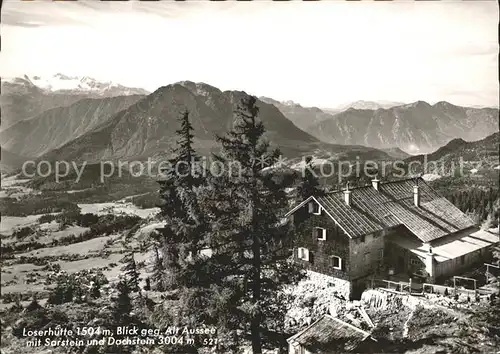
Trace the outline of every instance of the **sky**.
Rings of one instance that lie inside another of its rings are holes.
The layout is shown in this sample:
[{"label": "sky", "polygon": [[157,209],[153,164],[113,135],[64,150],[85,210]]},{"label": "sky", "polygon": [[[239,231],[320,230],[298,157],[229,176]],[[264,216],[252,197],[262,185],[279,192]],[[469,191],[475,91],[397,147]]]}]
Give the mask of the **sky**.
[{"label": "sky", "polygon": [[317,2],[281,2],[259,1],[247,2],[163,1],[159,2],[37,1],[5,0],[2,7],[0,30],[2,42],[0,57],[0,76],[5,77],[28,75],[49,76],[60,73],[72,76],[88,76],[105,81],[113,81],[127,86],[144,88],[152,92],[159,87],[185,80],[204,82],[224,90],[241,90],[254,95],[271,97],[278,100],[292,100],[305,106],[332,107],[359,100],[410,102],[422,100],[432,103],[444,100],[458,105],[477,106],[498,106],[499,89],[498,72],[498,6],[496,1],[368,2],[325,1]]}]

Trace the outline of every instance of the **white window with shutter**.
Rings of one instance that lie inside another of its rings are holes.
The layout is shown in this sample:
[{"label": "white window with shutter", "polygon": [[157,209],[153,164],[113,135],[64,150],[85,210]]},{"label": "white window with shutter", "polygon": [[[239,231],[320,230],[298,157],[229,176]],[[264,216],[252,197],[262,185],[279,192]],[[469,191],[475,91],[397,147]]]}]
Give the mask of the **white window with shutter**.
[{"label": "white window with shutter", "polygon": [[318,240],[322,241],[326,241],[326,230],[325,228],[317,227],[315,229],[315,235],[317,239]]},{"label": "white window with shutter", "polygon": [[303,260],[309,262],[309,250],[306,248],[304,248],[304,255]]},{"label": "white window with shutter", "polygon": [[342,259],[340,257],[336,256],[331,256],[332,265],[334,269],[342,270]]},{"label": "white window with shutter", "polygon": [[298,258],[305,261],[309,261],[309,250],[307,248],[299,247],[298,250]]}]

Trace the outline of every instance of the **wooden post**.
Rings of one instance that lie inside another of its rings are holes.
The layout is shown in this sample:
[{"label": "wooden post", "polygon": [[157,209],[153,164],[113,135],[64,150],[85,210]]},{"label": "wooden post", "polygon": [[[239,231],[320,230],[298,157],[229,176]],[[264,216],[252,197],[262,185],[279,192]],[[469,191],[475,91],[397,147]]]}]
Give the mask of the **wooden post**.
[{"label": "wooden post", "polygon": [[412,278],[409,278],[409,293],[411,296],[412,286],[411,288],[412,282]]}]

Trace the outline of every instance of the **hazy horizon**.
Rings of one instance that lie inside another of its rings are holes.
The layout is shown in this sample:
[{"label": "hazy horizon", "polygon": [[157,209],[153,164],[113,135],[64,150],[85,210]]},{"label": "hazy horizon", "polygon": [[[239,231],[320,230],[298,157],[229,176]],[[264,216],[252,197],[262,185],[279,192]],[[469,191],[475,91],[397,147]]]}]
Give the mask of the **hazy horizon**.
[{"label": "hazy horizon", "polygon": [[113,81],[126,86],[143,88],[151,92],[162,86],[185,80],[210,84],[222,90],[237,90],[282,101],[291,100],[305,106],[332,108],[354,101],[392,101],[410,103],[420,100],[432,103],[444,101],[463,106],[498,106],[498,5],[492,1],[456,2],[289,2],[285,3],[267,2],[236,3],[232,2],[88,2],[30,2],[4,1],[2,8],[2,51],[0,55],[0,76],[7,77],[27,75],[47,77],[59,72],[71,76],[88,76],[103,81]]}]

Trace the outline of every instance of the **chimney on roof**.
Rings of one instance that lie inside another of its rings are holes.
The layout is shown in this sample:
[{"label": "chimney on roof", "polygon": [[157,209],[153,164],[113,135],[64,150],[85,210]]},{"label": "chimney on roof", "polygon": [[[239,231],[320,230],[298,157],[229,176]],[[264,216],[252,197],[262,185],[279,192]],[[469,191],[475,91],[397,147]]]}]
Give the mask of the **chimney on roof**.
[{"label": "chimney on roof", "polygon": [[425,267],[425,271],[428,273],[431,280],[434,281],[435,273],[435,260],[433,252],[432,247],[429,243],[424,243],[424,247],[427,247],[427,254],[426,254],[424,259]]},{"label": "chimney on roof", "polygon": [[346,189],[344,191],[344,199],[347,206],[350,206],[351,191],[349,189],[349,182],[347,182],[346,185]]},{"label": "chimney on roof", "polygon": [[371,181],[372,183],[372,185],[374,189],[378,191],[379,190],[380,180],[376,177]]},{"label": "chimney on roof", "polygon": [[418,183],[416,184],[415,184],[413,189],[414,203],[415,206],[420,207],[420,196]]}]

